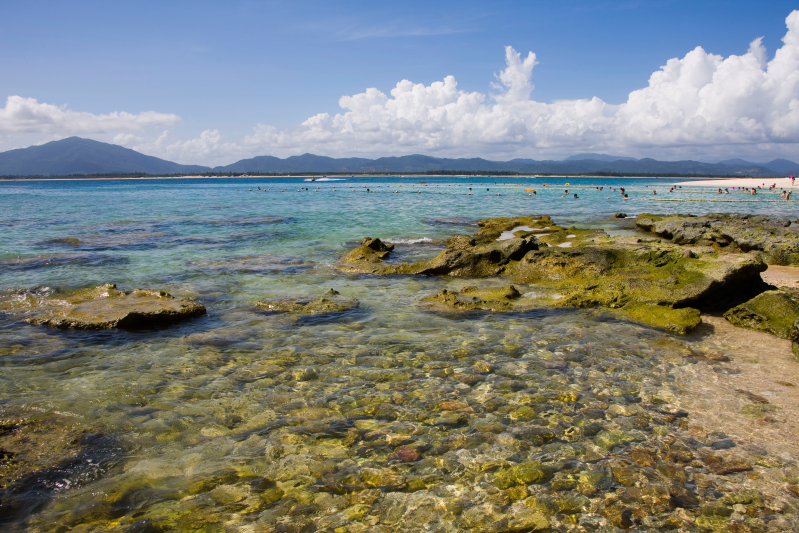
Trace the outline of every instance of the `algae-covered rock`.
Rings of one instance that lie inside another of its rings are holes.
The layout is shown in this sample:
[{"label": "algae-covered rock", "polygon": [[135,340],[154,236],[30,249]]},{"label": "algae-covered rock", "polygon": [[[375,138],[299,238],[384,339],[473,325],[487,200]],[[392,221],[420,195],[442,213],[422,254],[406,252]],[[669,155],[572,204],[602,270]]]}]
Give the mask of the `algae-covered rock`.
[{"label": "algae-covered rock", "polygon": [[788,339],[795,322],[799,317],[799,289],[782,288],[782,289],[766,291],[746,302],[727,311],[724,316],[729,322],[736,326],[768,332],[778,337]]},{"label": "algae-covered rock", "polygon": [[446,290],[426,299],[425,303],[453,310],[513,311],[537,306],[626,309],[625,316],[633,320],[680,333],[687,333],[699,324],[696,310],[682,309],[725,310],[769,288],[758,275],[768,267],[759,255],[711,250],[687,255],[681,246],[661,242],[611,238],[604,231],[557,226],[548,216],[480,220],[476,235],[456,235],[447,239],[447,249],[431,260],[403,264],[387,264],[381,258],[389,252],[370,238],[340,260],[345,270],[383,275],[444,275],[464,277],[499,276],[515,283],[534,285],[533,297],[525,298],[510,292],[497,294],[471,287],[456,293]]},{"label": "algae-covered rock", "polygon": [[511,311],[520,309],[521,305],[519,301],[523,294],[511,284],[500,288],[484,289],[479,289],[473,286],[466,287],[457,292],[444,289],[433,296],[425,298],[423,302],[438,308],[455,311]]},{"label": "algae-covered rock", "polygon": [[325,315],[342,313],[358,307],[360,303],[356,299],[344,296],[333,289],[331,289],[320,297],[314,298],[296,298],[273,300],[268,300],[257,302],[256,306],[261,310],[268,313],[286,313],[294,315]]},{"label": "algae-covered rock", "polygon": [[632,303],[627,305],[620,310],[621,314],[636,322],[681,334],[687,334],[694,330],[701,322],[700,312],[696,309],[690,307],[675,309],[669,307],[657,305]]},{"label": "algae-covered rock", "polygon": [[494,482],[495,486],[501,489],[506,489],[520,485],[527,485],[544,483],[552,477],[548,469],[539,463],[534,461],[529,461],[500,471],[496,474]]},{"label": "algae-covered rock", "polygon": [[163,291],[137,289],[130,292],[119,291],[115,285],[109,283],[95,288],[82,290],[57,298],[48,298],[39,302],[39,308],[29,322],[59,328],[92,329],[122,328],[126,329],[167,325],[172,323],[206,314],[205,306],[193,301],[177,298]]},{"label": "algae-covered rock", "polygon": [[340,263],[348,265],[368,271],[370,265],[382,263],[382,260],[387,259],[394,248],[394,244],[385,244],[379,239],[373,239],[369,237],[365,237],[359,246],[346,254],[340,259]]},{"label": "algae-covered rock", "polygon": [[791,223],[788,218],[740,214],[710,214],[700,217],[679,214],[669,215],[657,215],[645,213],[638,216],[635,223],[638,227],[669,239],[678,244],[692,244],[722,248],[743,252],[756,251],[764,252],[768,263],[782,265],[799,264],[799,235],[790,227]]}]

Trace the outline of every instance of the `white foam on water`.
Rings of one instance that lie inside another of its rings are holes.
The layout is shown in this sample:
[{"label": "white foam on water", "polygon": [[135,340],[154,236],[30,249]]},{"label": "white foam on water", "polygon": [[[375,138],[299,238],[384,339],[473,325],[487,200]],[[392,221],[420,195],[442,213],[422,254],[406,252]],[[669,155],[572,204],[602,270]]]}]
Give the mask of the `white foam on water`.
[{"label": "white foam on water", "polygon": [[432,239],[424,237],[426,238],[412,238],[384,239],[383,242],[394,244],[410,244],[425,243],[432,242]]},{"label": "white foam on water", "polygon": [[305,182],[309,182],[314,181],[318,182],[331,181],[345,181],[345,179],[343,178],[318,178],[314,180],[310,178],[306,179],[304,179]]},{"label": "white foam on water", "polygon": [[574,238],[577,236],[573,234],[571,235],[567,235],[566,238]]},{"label": "white foam on water", "polygon": [[563,248],[571,247],[572,243],[570,242],[566,242],[556,245],[559,247],[565,247]]}]

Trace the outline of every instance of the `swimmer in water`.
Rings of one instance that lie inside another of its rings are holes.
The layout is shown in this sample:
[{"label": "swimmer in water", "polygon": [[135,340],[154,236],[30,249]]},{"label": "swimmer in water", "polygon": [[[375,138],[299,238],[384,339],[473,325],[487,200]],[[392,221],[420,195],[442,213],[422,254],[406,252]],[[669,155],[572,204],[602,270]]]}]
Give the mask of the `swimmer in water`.
[{"label": "swimmer in water", "polygon": [[576,200],[578,197],[578,196],[575,192],[574,197]]},{"label": "swimmer in water", "polygon": [[627,200],[628,200],[628,195],[626,194],[624,194],[624,198],[622,199]]}]

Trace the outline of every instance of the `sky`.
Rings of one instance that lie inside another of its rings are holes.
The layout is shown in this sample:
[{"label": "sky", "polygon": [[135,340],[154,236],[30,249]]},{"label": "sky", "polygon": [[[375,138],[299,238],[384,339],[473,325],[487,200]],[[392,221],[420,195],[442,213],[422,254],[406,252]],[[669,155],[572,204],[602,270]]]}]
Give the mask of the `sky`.
[{"label": "sky", "polygon": [[0,23],[0,152],[76,135],[121,145],[180,163],[220,165],[259,155],[287,156],[308,153],[338,157],[376,157],[419,153],[440,157],[560,159],[578,153],[595,152],[626,156],[713,161],[736,157],[762,163],[780,157],[799,161],[799,13],[796,1],[501,1],[302,1],[149,2],[95,1],[45,2],[4,2]]}]

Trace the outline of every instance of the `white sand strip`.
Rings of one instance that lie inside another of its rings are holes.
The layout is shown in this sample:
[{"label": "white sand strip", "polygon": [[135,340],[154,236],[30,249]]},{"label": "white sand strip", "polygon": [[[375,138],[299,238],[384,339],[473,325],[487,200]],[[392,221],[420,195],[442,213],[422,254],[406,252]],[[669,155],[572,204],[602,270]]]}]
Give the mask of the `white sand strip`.
[{"label": "white sand strip", "polygon": [[[683,186],[724,188],[731,187],[745,187],[750,188],[759,186],[767,188],[774,184],[780,189],[791,189],[791,179],[787,178],[734,178],[712,179],[697,181],[678,182],[677,185]],[[794,185],[794,189],[799,190],[799,181]]]}]

